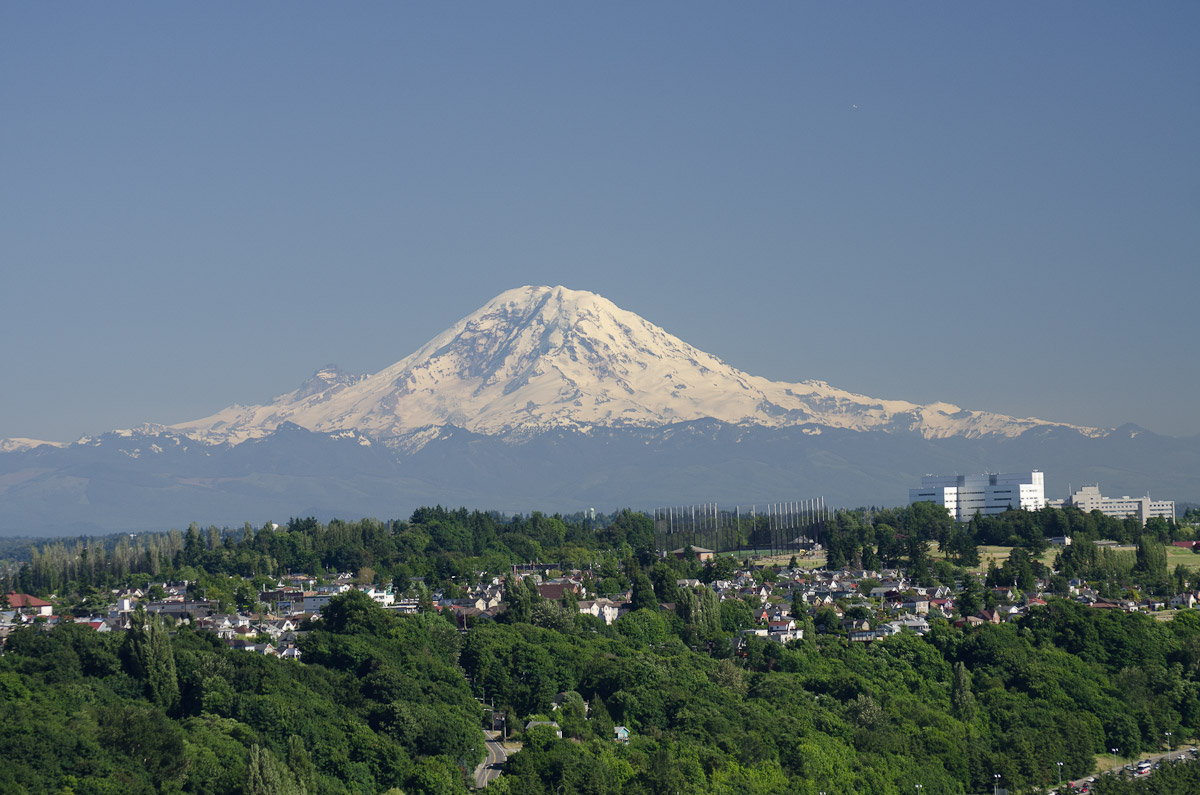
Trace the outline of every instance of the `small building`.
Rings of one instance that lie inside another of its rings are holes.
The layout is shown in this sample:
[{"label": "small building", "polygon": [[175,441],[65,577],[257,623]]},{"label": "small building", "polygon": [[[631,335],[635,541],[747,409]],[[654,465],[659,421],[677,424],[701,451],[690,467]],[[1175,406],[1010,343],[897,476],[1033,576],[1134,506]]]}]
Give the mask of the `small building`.
[{"label": "small building", "polygon": [[[700,562],[705,562],[713,559],[715,554],[713,550],[695,546],[690,546],[691,551]],[[670,550],[669,554],[677,558],[682,559],[687,555],[688,546],[674,550]]]},{"label": "small building", "polygon": [[552,728],[558,738],[562,738],[562,732],[557,722],[551,721],[529,721],[525,727],[525,732],[529,732],[533,728],[540,726],[546,726]]}]

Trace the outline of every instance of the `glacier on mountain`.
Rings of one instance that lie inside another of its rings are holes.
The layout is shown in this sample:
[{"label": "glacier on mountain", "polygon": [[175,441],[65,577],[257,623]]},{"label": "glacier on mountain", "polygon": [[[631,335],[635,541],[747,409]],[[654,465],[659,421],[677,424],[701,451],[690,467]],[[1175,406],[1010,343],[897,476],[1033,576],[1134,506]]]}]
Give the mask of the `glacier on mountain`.
[{"label": "glacier on mountain", "polygon": [[317,432],[356,431],[380,440],[395,439],[399,448],[416,449],[437,436],[437,429],[449,426],[484,435],[519,439],[557,429],[650,428],[709,418],[729,424],[772,428],[803,426],[812,434],[826,428],[862,431],[911,431],[927,438],[1014,437],[1039,425],[1071,428],[1091,437],[1105,435],[1101,430],[964,409],[948,403],[919,404],[861,396],[816,380],[782,383],[747,374],[594,293],[557,287],[527,286],[504,292],[405,358],[373,375],[350,375],[329,364],[298,388],[264,405],[229,407],[209,417],[170,426],[170,430],[208,444],[234,444],[268,435],[286,421]]}]

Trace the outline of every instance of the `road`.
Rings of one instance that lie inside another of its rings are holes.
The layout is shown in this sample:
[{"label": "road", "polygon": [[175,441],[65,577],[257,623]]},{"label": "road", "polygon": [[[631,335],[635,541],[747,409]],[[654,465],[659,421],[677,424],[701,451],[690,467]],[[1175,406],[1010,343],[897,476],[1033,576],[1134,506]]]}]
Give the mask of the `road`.
[{"label": "road", "polygon": [[[1154,754],[1141,757],[1137,761],[1144,759],[1154,763],[1164,762],[1168,759],[1178,762],[1191,761],[1195,759],[1189,752],[1189,746],[1186,745],[1169,753]],[[1080,789],[1088,782],[1087,777],[1069,781],[1070,789],[1066,786],[1063,787],[1063,794]],[[1126,767],[1123,763],[1097,772],[1095,776],[1118,774]],[[1129,764],[1137,764],[1132,760]],[[1154,768],[1150,768],[1151,775]]]},{"label": "road", "polygon": [[476,789],[484,788],[501,773],[501,768],[507,759],[507,753],[500,739],[500,733],[493,731],[484,731],[486,739],[485,746],[487,753],[485,759],[474,771],[474,785]]}]

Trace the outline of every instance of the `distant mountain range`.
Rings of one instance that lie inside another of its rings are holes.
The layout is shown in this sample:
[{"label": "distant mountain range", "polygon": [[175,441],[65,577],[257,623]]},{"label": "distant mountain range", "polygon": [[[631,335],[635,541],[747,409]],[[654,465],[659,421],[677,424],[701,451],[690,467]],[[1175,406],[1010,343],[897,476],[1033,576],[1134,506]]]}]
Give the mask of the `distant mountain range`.
[{"label": "distant mountain range", "polygon": [[814,380],[783,384],[744,373],[593,293],[554,287],[523,287],[503,293],[404,359],[373,375],[350,374],[326,365],[296,389],[264,405],[230,407],[206,418],[171,426],[149,425],[87,437],[69,445],[14,439],[0,441],[0,534],[40,534],[159,529],[190,523],[238,524],[299,515],[401,517],[420,505],[438,503],[513,511],[640,507],[703,501],[750,502],[824,496],[828,505],[898,504],[923,473],[1043,469],[1052,492],[1065,495],[1068,483],[1098,482],[1116,492],[1192,500],[1200,497],[1200,440],[1162,437],[1131,425],[1109,430],[968,410],[946,403],[921,404],[864,397]]}]

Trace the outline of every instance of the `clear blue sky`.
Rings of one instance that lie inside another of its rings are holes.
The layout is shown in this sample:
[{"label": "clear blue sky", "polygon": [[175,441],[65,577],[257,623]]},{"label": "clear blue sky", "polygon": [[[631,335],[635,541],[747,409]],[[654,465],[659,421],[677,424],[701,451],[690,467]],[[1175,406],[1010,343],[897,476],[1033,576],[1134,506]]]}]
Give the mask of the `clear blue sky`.
[{"label": "clear blue sky", "polygon": [[1169,435],[1200,435],[1200,47],[1200,2],[888,3],[2,3],[0,15],[0,435],[63,440],[147,421],[174,423],[289,391],[324,363],[372,373],[397,360],[502,290],[525,284],[558,284],[597,292],[745,371],[779,380],[819,379],[866,394],[1109,427],[1132,422]]}]

